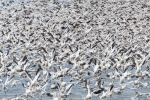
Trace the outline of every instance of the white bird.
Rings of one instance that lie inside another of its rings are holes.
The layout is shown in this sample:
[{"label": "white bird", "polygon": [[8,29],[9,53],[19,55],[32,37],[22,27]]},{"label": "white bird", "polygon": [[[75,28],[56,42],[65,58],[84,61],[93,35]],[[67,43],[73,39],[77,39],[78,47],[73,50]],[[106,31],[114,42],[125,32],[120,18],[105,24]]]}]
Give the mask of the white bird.
[{"label": "white bird", "polygon": [[113,87],[112,92],[116,94],[121,94],[121,92],[122,92],[120,88],[114,88]]},{"label": "white bird", "polygon": [[[66,85],[68,82],[65,82],[63,81],[63,78],[60,78],[60,81],[58,81],[58,82],[56,81],[57,86],[56,86],[59,89],[59,94],[58,95],[59,95],[59,97],[61,98],[61,97],[65,97],[66,98],[69,95],[70,91],[69,90],[71,90],[71,88],[70,87],[68,87]],[[65,87],[66,87],[66,90]],[[58,83],[58,82],[60,82]],[[60,83],[60,84],[59,84]],[[71,87],[72,87],[72,86]],[[53,94],[52,95],[53,95]],[[56,98],[57,99],[57,98]]]},{"label": "white bird", "polygon": [[18,81],[19,83],[19,80],[13,80],[12,85],[12,87],[15,87]]},{"label": "white bird", "polygon": [[28,72],[26,71],[25,70],[26,75],[30,81],[28,85],[31,87],[37,84],[37,79],[38,79],[40,75],[40,71],[39,71],[33,80],[31,78]]},{"label": "white bird", "polygon": [[[57,83],[60,95],[62,98],[66,98],[70,95],[72,88],[72,86],[75,84],[73,83],[72,83],[66,86],[65,88],[61,87],[59,83]],[[61,90],[64,89],[63,91]]]},{"label": "white bird", "polygon": [[100,70],[99,68],[99,64],[97,63],[93,68],[94,73],[93,71],[94,75]]},{"label": "white bird", "polygon": [[1,82],[2,88],[5,92],[5,94],[7,90],[7,86],[13,79],[14,75],[10,77],[10,80],[7,74],[7,77],[5,81],[5,83],[3,83],[2,79]]},{"label": "white bird", "polygon": [[85,98],[85,100],[90,100],[92,97],[93,92],[91,93],[90,87],[88,83],[87,85],[88,93]]},{"label": "white bird", "polygon": [[46,87],[48,84],[48,82],[46,82],[45,85],[41,86],[40,85],[35,87],[34,87],[36,92],[41,92],[41,90],[43,95],[46,91],[45,92]]},{"label": "white bird", "polygon": [[100,97],[99,95],[100,100],[106,98],[107,96],[106,92],[103,91],[103,93]]},{"label": "white bird", "polygon": [[120,82],[118,83],[123,84],[125,80],[125,76],[123,75],[124,76],[120,76]]}]

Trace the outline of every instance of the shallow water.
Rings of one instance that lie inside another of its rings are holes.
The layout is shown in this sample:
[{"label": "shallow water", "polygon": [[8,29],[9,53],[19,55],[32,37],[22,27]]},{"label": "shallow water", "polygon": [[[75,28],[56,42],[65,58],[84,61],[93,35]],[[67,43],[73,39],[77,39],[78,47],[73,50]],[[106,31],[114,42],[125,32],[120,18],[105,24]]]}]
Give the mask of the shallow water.
[{"label": "shallow water", "polygon": [[[135,93],[136,92],[141,91],[139,92],[149,93],[150,91],[150,87],[145,88],[141,87],[143,88],[139,88],[135,90],[131,89],[127,89],[123,90],[123,92],[122,93],[117,95],[117,94],[111,96],[113,97],[109,97],[103,100],[120,100],[120,97],[123,100],[147,100],[147,97],[145,96],[139,97],[141,98],[136,99],[133,97]],[[8,91],[6,93],[2,90],[0,90],[0,99],[4,98],[5,97],[11,97],[20,96],[24,94],[25,90],[22,86],[21,83],[19,83],[16,85],[17,86],[12,88],[9,84],[8,87]],[[68,100],[84,100],[85,96],[87,95],[87,91],[83,88],[81,87],[85,87],[84,86],[83,82],[82,84],[76,85],[74,85],[72,89],[71,94],[67,99]],[[52,98],[47,96],[46,94],[42,96],[38,96],[38,95],[37,93],[37,97],[33,98],[29,98],[28,100],[36,100],[34,99],[39,100],[52,100]],[[46,88],[46,92],[49,93],[54,92],[58,92],[57,88],[56,90],[54,90],[50,89],[51,82],[50,81]],[[110,81],[111,82],[108,78],[106,81],[105,79],[104,86],[108,87],[107,86],[107,85]],[[91,100],[99,100],[99,97],[97,97],[93,96]],[[91,82],[90,86],[94,88],[95,88],[94,86],[94,82]],[[141,82],[149,82],[150,80],[150,79],[145,79],[145,80]],[[114,87],[115,88],[119,87],[119,84],[116,83]],[[66,81],[70,78],[66,77],[65,78],[64,80]],[[28,80],[24,79],[26,80],[22,80],[22,82],[26,82]],[[115,79],[114,82],[117,81],[117,83],[119,79]],[[130,86],[131,88],[135,88],[136,87]],[[101,77],[106,75],[103,74]],[[20,79],[16,77],[15,79]],[[1,89],[2,89],[1,85],[0,88]],[[102,94],[101,92],[100,96]],[[106,73],[108,73],[107,71]],[[89,79],[91,79],[90,77]],[[3,80],[5,80],[4,78]]]},{"label": "shallow water", "polygon": [[[5,97],[9,98],[10,97],[14,97],[18,95],[22,95],[24,93],[24,89],[20,89],[23,87],[21,86],[16,86],[16,88],[8,89],[8,92],[6,94],[2,91],[0,91],[0,99],[4,98]],[[120,100],[120,98],[123,100],[133,100],[131,99],[135,97],[131,96],[134,95],[135,92],[132,90],[124,90],[122,94],[120,95],[113,95],[110,99],[110,97],[103,100]],[[75,94],[71,94],[67,99],[68,100],[84,100],[84,96],[85,97],[87,93],[84,93],[86,92],[82,89],[78,89],[80,88],[74,86],[73,90],[72,88],[73,91],[71,91]],[[51,100],[53,99],[45,95],[41,97],[38,97],[37,95],[36,100],[47,100],[47,99]],[[141,97],[136,100],[149,100],[145,97]],[[90,100],[99,100],[99,98],[97,97],[92,97],[92,99]],[[150,90],[148,89],[143,89],[145,93],[146,91],[149,92]],[[29,98],[29,100],[35,100],[35,98]]]}]

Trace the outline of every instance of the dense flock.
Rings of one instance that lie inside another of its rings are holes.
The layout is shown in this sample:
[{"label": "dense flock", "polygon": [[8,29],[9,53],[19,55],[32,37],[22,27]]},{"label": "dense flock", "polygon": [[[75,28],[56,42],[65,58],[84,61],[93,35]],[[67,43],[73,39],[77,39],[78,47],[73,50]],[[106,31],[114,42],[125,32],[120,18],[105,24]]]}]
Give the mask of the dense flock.
[{"label": "dense flock", "polygon": [[[134,98],[137,98],[145,96],[147,99],[150,98],[150,91],[145,91],[141,92],[140,89],[150,88],[150,21],[150,2],[142,0],[127,0],[129,1],[121,0],[117,1],[111,0],[75,0],[71,2],[59,2],[56,0],[28,0],[19,4],[8,7],[4,7],[0,12],[0,87],[6,96],[2,100],[25,100],[33,98],[40,100],[43,96],[47,96],[51,99],[56,100],[69,100],[68,97],[77,93],[73,91],[74,87],[82,89],[87,95],[77,100],[89,100],[95,98],[98,100],[111,98],[114,95],[122,95],[123,91],[127,89],[135,91]],[[20,84],[25,93],[19,95],[9,96],[7,95],[9,91],[14,89]]]}]

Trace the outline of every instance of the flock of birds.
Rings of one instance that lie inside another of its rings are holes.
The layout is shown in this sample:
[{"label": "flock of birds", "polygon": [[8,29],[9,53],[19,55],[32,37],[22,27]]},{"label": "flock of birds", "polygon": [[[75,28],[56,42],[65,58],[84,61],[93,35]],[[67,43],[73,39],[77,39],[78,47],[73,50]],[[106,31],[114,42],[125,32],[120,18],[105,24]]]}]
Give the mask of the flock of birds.
[{"label": "flock of birds", "polygon": [[64,4],[60,4],[56,2],[44,0],[29,0],[29,1],[10,7],[5,8],[0,11],[0,86],[2,91],[6,94],[8,94],[10,89],[13,89],[19,85],[26,91],[22,94],[9,97],[4,97],[3,100],[24,100],[33,98],[35,99],[39,99],[46,95],[54,100],[63,100],[67,99],[74,94],[73,89],[77,88],[82,89],[88,94],[84,97],[78,99],[90,100],[94,97],[99,100],[112,97],[114,95],[121,95],[126,90],[131,90],[135,91],[134,97],[137,98],[143,96],[150,98],[150,91],[141,92],[139,89],[149,88],[150,86],[149,80],[150,76],[150,26],[148,12],[149,12],[148,3],[137,1],[139,2],[131,1],[121,1],[114,2],[102,0],[88,0],[88,2],[80,0],[76,0],[72,3]]}]

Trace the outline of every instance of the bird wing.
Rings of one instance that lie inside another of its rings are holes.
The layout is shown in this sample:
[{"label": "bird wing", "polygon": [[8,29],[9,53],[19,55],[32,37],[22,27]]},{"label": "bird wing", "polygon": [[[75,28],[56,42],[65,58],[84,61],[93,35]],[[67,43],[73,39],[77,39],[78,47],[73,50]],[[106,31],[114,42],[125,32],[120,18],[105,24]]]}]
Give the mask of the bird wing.
[{"label": "bird wing", "polygon": [[32,80],[31,75],[25,70],[26,75],[31,82]]},{"label": "bird wing", "polygon": [[69,95],[72,89],[73,84],[68,84],[70,85],[66,86],[66,91],[67,95]]},{"label": "bird wing", "polygon": [[36,79],[38,79],[40,75],[40,70],[35,77],[33,81],[34,82],[38,80]]}]

